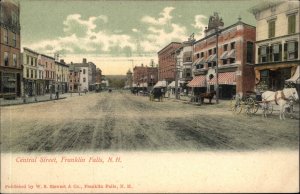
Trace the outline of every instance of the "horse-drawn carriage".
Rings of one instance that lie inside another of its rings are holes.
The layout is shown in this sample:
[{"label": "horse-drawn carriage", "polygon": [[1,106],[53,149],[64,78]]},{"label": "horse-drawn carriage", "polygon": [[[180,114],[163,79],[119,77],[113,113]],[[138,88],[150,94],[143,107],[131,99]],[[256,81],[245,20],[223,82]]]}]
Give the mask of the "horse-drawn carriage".
[{"label": "horse-drawn carriage", "polygon": [[216,95],[216,91],[210,91],[212,92],[201,93],[197,95],[195,95],[189,100],[193,103],[202,104],[204,103],[204,99],[209,99],[209,101],[210,105],[213,98]]},{"label": "horse-drawn carriage", "polygon": [[162,90],[162,88],[153,88],[153,89],[150,93],[149,97],[150,101],[155,101],[155,99],[158,99],[158,101],[163,101],[164,93]]},{"label": "horse-drawn carriage", "polygon": [[273,105],[279,105],[280,113],[280,119],[285,119],[285,113],[287,109],[289,112],[293,112],[293,102],[299,100],[299,98],[297,92],[295,88],[287,88],[280,91],[272,92],[274,91],[268,91],[261,93],[257,93],[250,91],[246,92],[246,94],[243,98],[238,95],[233,98],[231,102],[231,110],[235,113],[240,114],[244,109],[247,114],[252,115],[256,113],[259,109],[262,109],[264,117],[273,113]]}]

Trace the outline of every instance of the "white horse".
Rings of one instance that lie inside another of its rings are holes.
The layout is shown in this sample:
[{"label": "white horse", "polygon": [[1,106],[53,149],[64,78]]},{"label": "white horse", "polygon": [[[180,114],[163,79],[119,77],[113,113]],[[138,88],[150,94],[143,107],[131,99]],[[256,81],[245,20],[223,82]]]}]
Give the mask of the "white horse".
[{"label": "white horse", "polygon": [[[279,113],[280,120],[285,120],[285,110],[286,106],[291,100],[298,101],[299,99],[299,97],[296,89],[294,88],[286,88],[282,90],[274,92],[272,91],[267,91],[263,93],[262,94],[262,100],[264,104],[265,108],[270,103],[274,103],[280,106],[280,115]],[[266,114],[264,109],[264,115],[266,118]]]}]

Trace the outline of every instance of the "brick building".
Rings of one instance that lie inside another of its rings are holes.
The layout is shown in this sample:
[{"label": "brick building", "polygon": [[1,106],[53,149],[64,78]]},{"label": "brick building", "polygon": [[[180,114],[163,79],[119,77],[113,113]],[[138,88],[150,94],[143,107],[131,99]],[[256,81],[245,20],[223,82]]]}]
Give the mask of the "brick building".
[{"label": "brick building", "polygon": [[11,0],[1,0],[0,3],[0,65],[0,97],[10,98],[12,97],[21,96],[22,68],[20,50],[20,22],[19,18],[20,14],[20,7],[18,2]]},{"label": "brick building", "polygon": [[155,84],[158,80],[158,68],[156,67],[152,67],[144,66],[143,64],[140,66],[135,66],[133,69],[133,85],[137,86],[138,87],[151,87],[155,85]]},{"label": "brick building", "polygon": [[254,47],[256,32],[255,27],[242,22],[240,18],[238,22],[225,28],[221,25],[219,29],[218,44],[218,60],[217,62],[216,47],[216,30],[211,23],[220,16],[216,13],[210,17],[208,27],[205,31],[205,37],[195,42],[194,47],[194,56],[193,69],[194,79],[187,85],[193,88],[195,93],[200,93],[213,90],[216,90],[216,66],[218,63],[218,72],[219,94],[220,98],[231,98],[233,95],[238,94],[243,95],[247,91],[253,91],[255,85],[254,62]]},{"label": "brick building", "polygon": [[[262,91],[267,90],[280,90],[284,88],[286,81],[296,74],[297,67],[300,63],[300,51],[299,47],[300,35],[300,1],[271,1],[262,3],[261,3],[252,8],[251,11],[254,15],[256,19],[257,32],[256,37],[256,54],[255,69],[257,89]],[[299,78],[295,77],[294,82],[300,83]]]},{"label": "brick building", "polygon": [[174,52],[180,47],[181,47],[181,43],[177,42],[172,42],[166,46],[158,52],[158,61],[159,65],[158,70],[158,77],[159,81],[163,81],[164,80],[170,83],[175,80],[176,74],[176,60],[174,56]]},{"label": "brick building", "polygon": [[80,71],[80,67],[75,67],[75,66],[71,64],[69,67],[69,92],[80,92],[80,76],[81,72]]},{"label": "brick building", "polygon": [[56,75],[55,70],[55,59],[52,57],[42,54],[40,56],[40,63],[43,64],[44,68],[44,72],[45,88],[45,92],[46,94],[50,93],[54,93],[55,91],[54,92],[55,75]]}]

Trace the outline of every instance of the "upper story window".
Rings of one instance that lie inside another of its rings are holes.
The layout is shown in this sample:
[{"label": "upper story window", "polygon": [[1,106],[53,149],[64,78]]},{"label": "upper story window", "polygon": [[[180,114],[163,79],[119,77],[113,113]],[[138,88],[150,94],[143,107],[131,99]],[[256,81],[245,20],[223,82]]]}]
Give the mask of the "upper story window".
[{"label": "upper story window", "polygon": [[83,78],[83,82],[86,82],[86,78]]},{"label": "upper story window", "polygon": [[196,55],[197,59],[200,58],[200,54],[198,52]]},{"label": "upper story window", "polygon": [[85,68],[84,70],[83,68],[83,74],[87,73],[86,72]]},{"label": "upper story window", "polygon": [[201,52],[201,58],[205,57],[204,56],[204,52]]},{"label": "upper story window", "polygon": [[270,53],[271,61],[278,62],[276,61],[281,61],[282,51],[282,45],[280,44],[274,44],[276,45],[272,45],[269,50],[270,50]]},{"label": "upper story window", "polygon": [[288,42],[284,44],[284,59],[287,60],[291,60],[298,59],[298,42],[294,41],[296,42]]},{"label": "upper story window", "polygon": [[33,60],[35,59],[31,58],[31,66],[35,65],[34,64],[34,61]]},{"label": "upper story window", "polygon": [[216,54],[216,48],[213,49],[213,54]]},{"label": "upper story window", "polygon": [[13,54],[13,64],[16,68],[17,66],[17,55],[15,54]]},{"label": "upper story window", "polygon": [[26,58],[26,62],[27,60],[26,64],[29,65],[29,56],[27,54]]},{"label": "upper story window", "polygon": [[4,52],[4,64],[5,66],[9,66],[9,59],[8,52]]},{"label": "upper story window", "polygon": [[16,33],[13,33],[13,46],[16,47],[17,45],[17,40]]},{"label": "upper story window", "polygon": [[212,55],[212,49],[211,49],[209,50],[208,51],[208,55]]},{"label": "upper story window", "polygon": [[288,34],[292,34],[296,32],[296,16],[294,13],[293,15],[289,15],[288,18]]},{"label": "upper story window", "polygon": [[3,38],[5,44],[8,44],[8,30],[6,29],[4,29],[4,33]]},{"label": "upper story window", "polygon": [[268,47],[267,46],[263,46],[258,48],[258,52],[259,62],[260,62],[264,63],[262,62],[267,62],[268,60],[267,56],[269,55],[267,55],[268,51]]},{"label": "upper story window", "polygon": [[229,45],[231,45],[231,49],[235,49],[235,42],[233,42]]},{"label": "upper story window", "polygon": [[249,63],[254,63],[254,44],[253,42],[249,42],[248,40],[247,45],[247,57],[246,62]]},{"label": "upper story window", "polygon": [[228,50],[228,44],[226,44],[223,46],[223,50],[226,51]]},{"label": "upper story window", "polygon": [[271,20],[272,21],[269,21],[268,26],[269,30],[268,28],[268,37],[270,38],[275,37],[275,20]]}]

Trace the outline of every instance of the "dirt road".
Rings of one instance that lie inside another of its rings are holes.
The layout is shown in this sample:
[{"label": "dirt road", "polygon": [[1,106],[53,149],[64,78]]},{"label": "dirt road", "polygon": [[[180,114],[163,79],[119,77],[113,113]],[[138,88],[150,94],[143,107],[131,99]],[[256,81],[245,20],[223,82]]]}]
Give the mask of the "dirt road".
[{"label": "dirt road", "polygon": [[299,120],[291,119],[280,121],[277,115],[267,119],[263,118],[259,115],[249,117],[244,115],[236,116],[228,110],[227,104],[195,106],[172,100],[166,100],[162,102],[150,102],[147,97],[135,96],[126,92],[113,91],[112,93],[105,92],[73,97],[58,101],[52,101],[43,103],[13,106],[9,107],[1,107],[1,145],[2,152],[34,152],[95,151],[99,150],[122,151],[149,151],[153,150],[157,151],[174,150],[186,151],[223,150],[233,150],[238,151],[264,149],[298,149],[299,137]]}]

